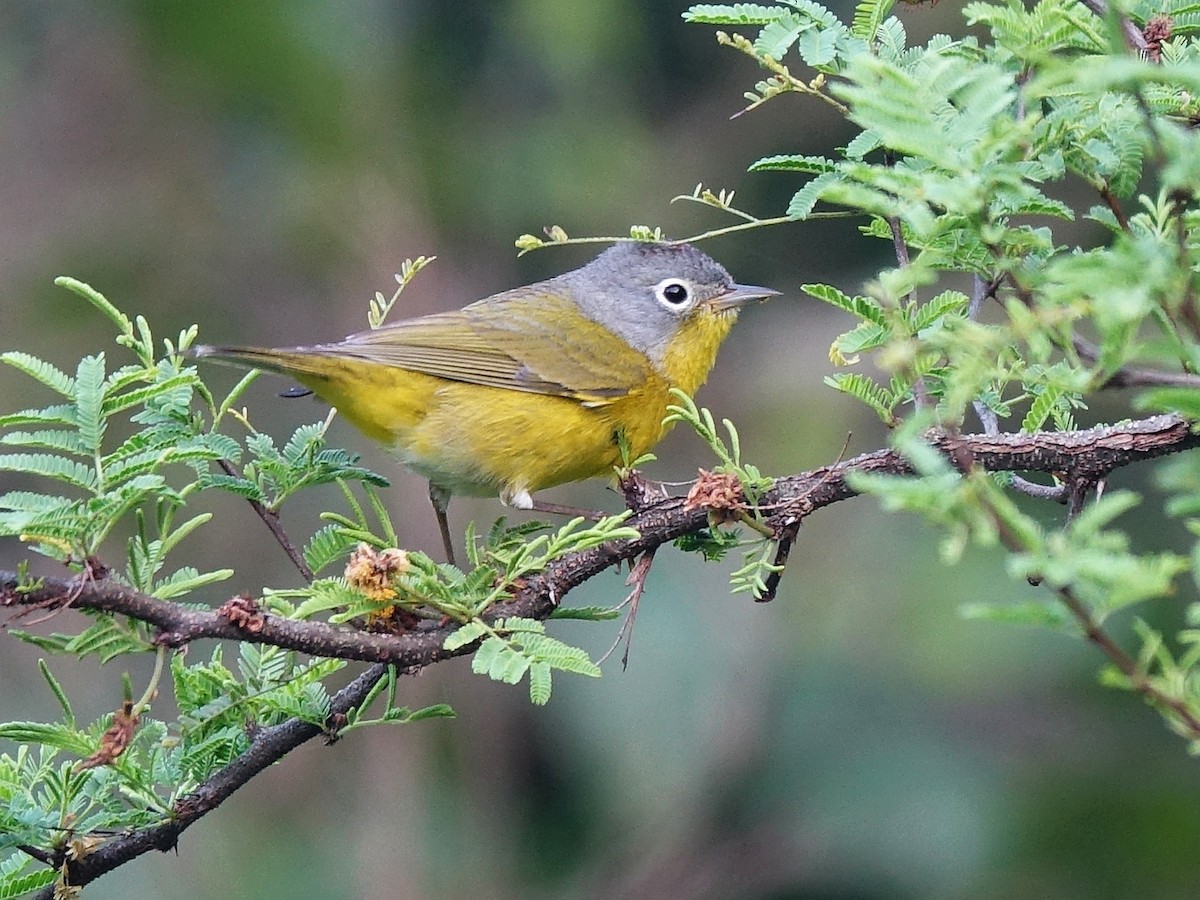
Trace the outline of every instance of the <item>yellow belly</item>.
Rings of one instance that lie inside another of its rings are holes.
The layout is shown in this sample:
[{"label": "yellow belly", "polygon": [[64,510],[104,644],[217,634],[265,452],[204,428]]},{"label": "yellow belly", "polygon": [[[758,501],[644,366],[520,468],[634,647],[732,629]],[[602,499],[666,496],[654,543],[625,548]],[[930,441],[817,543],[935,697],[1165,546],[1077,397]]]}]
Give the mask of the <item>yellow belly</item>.
[{"label": "yellow belly", "polygon": [[645,360],[645,377],[627,395],[592,408],[570,398],[454,381],[353,358],[322,357],[318,367],[309,358],[303,372],[299,364],[275,363],[321,396],[368,436],[393,447],[405,464],[452,494],[509,495],[608,474],[622,461],[617,435],[623,433],[633,459],[651,449],[665,433],[662,421],[672,400],[669,390],[674,385],[691,395],[703,382],[734,319],[732,314],[696,316],[680,329],[658,368]]},{"label": "yellow belly", "polygon": [[496,495],[536,490],[610,473],[621,461],[617,435],[623,432],[634,457],[648,451],[663,435],[662,423],[670,397],[666,380],[654,375],[632,394],[593,409],[567,398],[450,381],[394,368],[350,363],[356,371],[351,379],[297,376],[367,435],[394,448],[402,462],[453,494]]}]

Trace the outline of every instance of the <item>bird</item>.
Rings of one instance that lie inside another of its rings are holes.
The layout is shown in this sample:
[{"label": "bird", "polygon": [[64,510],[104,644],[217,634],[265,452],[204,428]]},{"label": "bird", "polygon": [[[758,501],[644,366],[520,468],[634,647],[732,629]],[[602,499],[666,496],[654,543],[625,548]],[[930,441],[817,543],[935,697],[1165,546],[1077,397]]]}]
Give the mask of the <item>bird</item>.
[{"label": "bird", "polygon": [[330,343],[280,348],[197,345],[191,356],[288,375],[327,402],[367,436],[389,446],[404,465],[426,478],[448,562],[455,561],[446,511],[452,495],[498,496],[505,504],[518,509],[547,509],[531,496],[542,489],[612,473],[627,453],[630,460],[648,452],[663,436],[672,387],[692,396],[706,379],[742,305],[780,294],[773,289],[736,283],[723,266],[689,243],[622,242],[610,247],[583,266],[540,282],[494,294],[457,310],[398,321]]}]

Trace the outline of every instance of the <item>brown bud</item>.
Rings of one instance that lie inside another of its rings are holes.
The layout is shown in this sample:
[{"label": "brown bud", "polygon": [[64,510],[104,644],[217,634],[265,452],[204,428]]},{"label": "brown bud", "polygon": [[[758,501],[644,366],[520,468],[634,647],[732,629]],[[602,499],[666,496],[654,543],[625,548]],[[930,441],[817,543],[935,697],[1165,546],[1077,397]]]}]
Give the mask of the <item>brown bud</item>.
[{"label": "brown bud", "polygon": [[116,711],[113,723],[102,735],[100,745],[96,752],[75,766],[75,772],[109,764],[122,754],[132,739],[139,721],[139,716],[133,713],[132,701],[126,700],[121,710]]},{"label": "brown bud", "polygon": [[710,510],[710,518],[717,524],[734,520],[738,517],[737,513],[743,512],[747,509],[740,482],[734,473],[715,473],[701,468],[696,482],[689,491],[684,504],[686,510],[702,508]]},{"label": "brown bud", "polygon": [[235,626],[250,633],[260,633],[265,625],[265,615],[254,599],[248,596],[241,595],[233,597],[217,609],[217,614],[231,622]]},{"label": "brown bud", "polygon": [[1161,62],[1161,46],[1164,41],[1169,40],[1173,32],[1173,22],[1170,17],[1162,14],[1157,14],[1149,19],[1143,29],[1143,35],[1147,44],[1146,54],[1149,59],[1154,62]]}]

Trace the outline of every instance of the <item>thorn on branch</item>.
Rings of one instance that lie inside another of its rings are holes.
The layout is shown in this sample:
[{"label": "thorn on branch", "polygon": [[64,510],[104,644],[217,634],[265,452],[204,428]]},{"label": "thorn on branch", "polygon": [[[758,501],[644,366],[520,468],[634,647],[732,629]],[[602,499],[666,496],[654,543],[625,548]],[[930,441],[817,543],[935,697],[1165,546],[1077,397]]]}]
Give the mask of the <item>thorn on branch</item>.
[{"label": "thorn on branch", "polygon": [[1066,485],[1067,489],[1067,513],[1066,520],[1068,524],[1082,511],[1089,494],[1102,483],[1104,479],[1091,479],[1083,477],[1069,479]]},{"label": "thorn on branch", "polygon": [[637,469],[627,469],[618,477],[618,484],[628,509],[637,514],[667,498],[667,491],[662,485],[648,480]]},{"label": "thorn on branch", "polygon": [[778,568],[768,574],[764,581],[765,586],[761,595],[756,598],[756,602],[763,603],[770,602],[775,599],[780,582],[793,546],[797,537],[801,521],[797,519],[789,524],[777,529],[778,537],[777,549],[772,565]]},{"label": "thorn on branch", "polygon": [[633,589],[616,608],[629,607],[629,612],[621,626],[614,642],[610,647],[596,662],[602,666],[624,639],[626,644],[622,657],[622,670],[627,669],[636,617],[655,554],[655,549],[651,549],[642,555],[632,567],[625,584]]}]

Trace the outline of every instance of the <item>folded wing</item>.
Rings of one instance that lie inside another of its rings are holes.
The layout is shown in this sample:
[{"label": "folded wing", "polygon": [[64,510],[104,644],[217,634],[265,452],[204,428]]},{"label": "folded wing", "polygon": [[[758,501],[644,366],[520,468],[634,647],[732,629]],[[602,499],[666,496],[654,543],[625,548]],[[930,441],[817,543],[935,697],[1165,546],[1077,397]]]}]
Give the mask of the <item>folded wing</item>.
[{"label": "folded wing", "polygon": [[312,348],[457,381],[570,398],[589,406],[603,405],[630,393],[650,375],[650,360],[611,332],[583,316],[569,299],[535,287],[497,295],[457,311],[412,319],[348,337],[342,342]]}]

